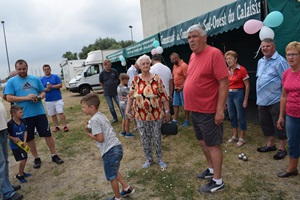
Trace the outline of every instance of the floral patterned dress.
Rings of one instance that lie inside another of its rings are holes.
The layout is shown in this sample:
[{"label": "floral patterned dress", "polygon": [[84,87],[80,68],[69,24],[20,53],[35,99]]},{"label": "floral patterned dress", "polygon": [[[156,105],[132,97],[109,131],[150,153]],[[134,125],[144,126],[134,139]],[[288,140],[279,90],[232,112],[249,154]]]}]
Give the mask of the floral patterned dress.
[{"label": "floral patterned dress", "polygon": [[163,104],[164,101],[168,101],[168,96],[162,81],[156,73],[154,77],[147,81],[143,80],[140,76],[135,76],[132,82],[129,94],[129,98],[133,98],[133,103],[132,108],[135,120],[151,121],[163,119],[164,115]]}]

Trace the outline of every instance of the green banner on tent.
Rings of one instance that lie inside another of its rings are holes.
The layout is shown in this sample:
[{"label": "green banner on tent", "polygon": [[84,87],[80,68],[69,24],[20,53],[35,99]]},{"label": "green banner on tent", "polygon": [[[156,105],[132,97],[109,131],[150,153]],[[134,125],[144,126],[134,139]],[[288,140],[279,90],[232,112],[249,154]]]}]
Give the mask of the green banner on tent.
[{"label": "green banner on tent", "polygon": [[126,54],[124,49],[122,49],[120,50],[115,52],[105,57],[108,59],[112,62],[116,62],[119,61],[119,57],[122,56],[125,58],[126,56]]},{"label": "green banner on tent", "polygon": [[187,21],[160,32],[160,36],[161,46],[164,48],[187,43],[187,31],[189,27],[195,24],[200,24],[204,26],[207,32],[207,36],[212,36],[224,32],[243,26],[246,21],[250,19],[261,19],[261,0],[238,0],[235,2],[227,5],[220,8]]},{"label": "green banner on tent", "polygon": [[151,52],[152,49],[154,48],[153,45],[152,46],[154,40],[159,40],[159,38],[158,34],[156,34],[140,41],[125,48],[126,53],[126,57],[128,58],[140,55]]}]

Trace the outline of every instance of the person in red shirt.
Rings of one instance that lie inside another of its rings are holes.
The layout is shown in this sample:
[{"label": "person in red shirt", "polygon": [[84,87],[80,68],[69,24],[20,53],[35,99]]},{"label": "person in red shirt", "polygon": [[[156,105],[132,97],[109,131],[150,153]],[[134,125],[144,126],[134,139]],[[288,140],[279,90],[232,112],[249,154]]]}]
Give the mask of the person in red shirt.
[{"label": "person in red shirt", "polygon": [[[245,113],[245,109],[248,104],[248,100],[250,89],[249,78],[247,70],[242,66],[237,63],[238,55],[235,51],[230,50],[225,53],[225,59],[227,63],[228,67],[229,75],[228,77],[230,85],[229,86],[229,92],[227,102],[227,107],[231,125],[233,129],[233,136],[227,141],[228,143],[237,142],[236,147],[240,147],[246,143],[245,136],[247,128],[246,118]],[[238,126],[240,126],[241,132],[239,139],[238,137]]]},{"label": "person in red shirt", "polygon": [[185,82],[184,89],[185,110],[191,111],[192,122],[196,137],[199,142],[206,159],[208,168],[204,171],[196,176],[200,179],[210,179],[210,181],[198,190],[202,193],[211,193],[223,190],[225,187],[221,176],[222,170],[223,154],[222,156],[221,144],[223,140],[223,131],[224,113],[229,86],[228,72],[223,53],[218,49],[211,46],[207,45],[207,39],[206,32],[203,26],[197,24],[190,27],[187,32],[188,34],[188,41],[190,48],[193,52],[190,57],[189,66],[187,72],[187,78]]}]

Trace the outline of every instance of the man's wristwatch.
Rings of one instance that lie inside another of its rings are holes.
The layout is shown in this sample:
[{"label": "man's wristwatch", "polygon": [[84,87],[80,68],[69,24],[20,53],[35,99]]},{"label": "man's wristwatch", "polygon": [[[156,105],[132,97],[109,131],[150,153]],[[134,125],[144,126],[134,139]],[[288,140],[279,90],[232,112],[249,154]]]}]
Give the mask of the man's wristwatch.
[{"label": "man's wristwatch", "polygon": [[37,98],[38,101],[41,101],[42,99],[42,97],[38,95]]}]

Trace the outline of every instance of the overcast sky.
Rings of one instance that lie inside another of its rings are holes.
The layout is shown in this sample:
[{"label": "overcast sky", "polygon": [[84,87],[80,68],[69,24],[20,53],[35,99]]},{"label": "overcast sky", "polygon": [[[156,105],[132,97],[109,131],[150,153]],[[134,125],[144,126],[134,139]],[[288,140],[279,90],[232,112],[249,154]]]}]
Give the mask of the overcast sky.
[{"label": "overcast sky", "polygon": [[[104,38],[109,37],[114,38],[118,41],[123,40],[131,40],[131,34],[129,25],[133,25],[133,40],[138,41],[143,39],[140,5],[140,0],[53,0],[49,1],[39,0],[0,0],[0,21],[5,21],[5,29],[10,65],[10,69],[14,71],[14,64],[17,59],[25,59],[29,65],[29,74],[38,75],[43,75],[42,69],[42,65],[46,63],[51,65],[53,73],[60,73],[59,65],[63,59],[62,55],[67,51],[79,53],[83,47],[93,43],[99,37]],[[0,78],[2,79],[8,76],[8,64],[6,54],[3,30],[3,25],[0,23]]]}]

